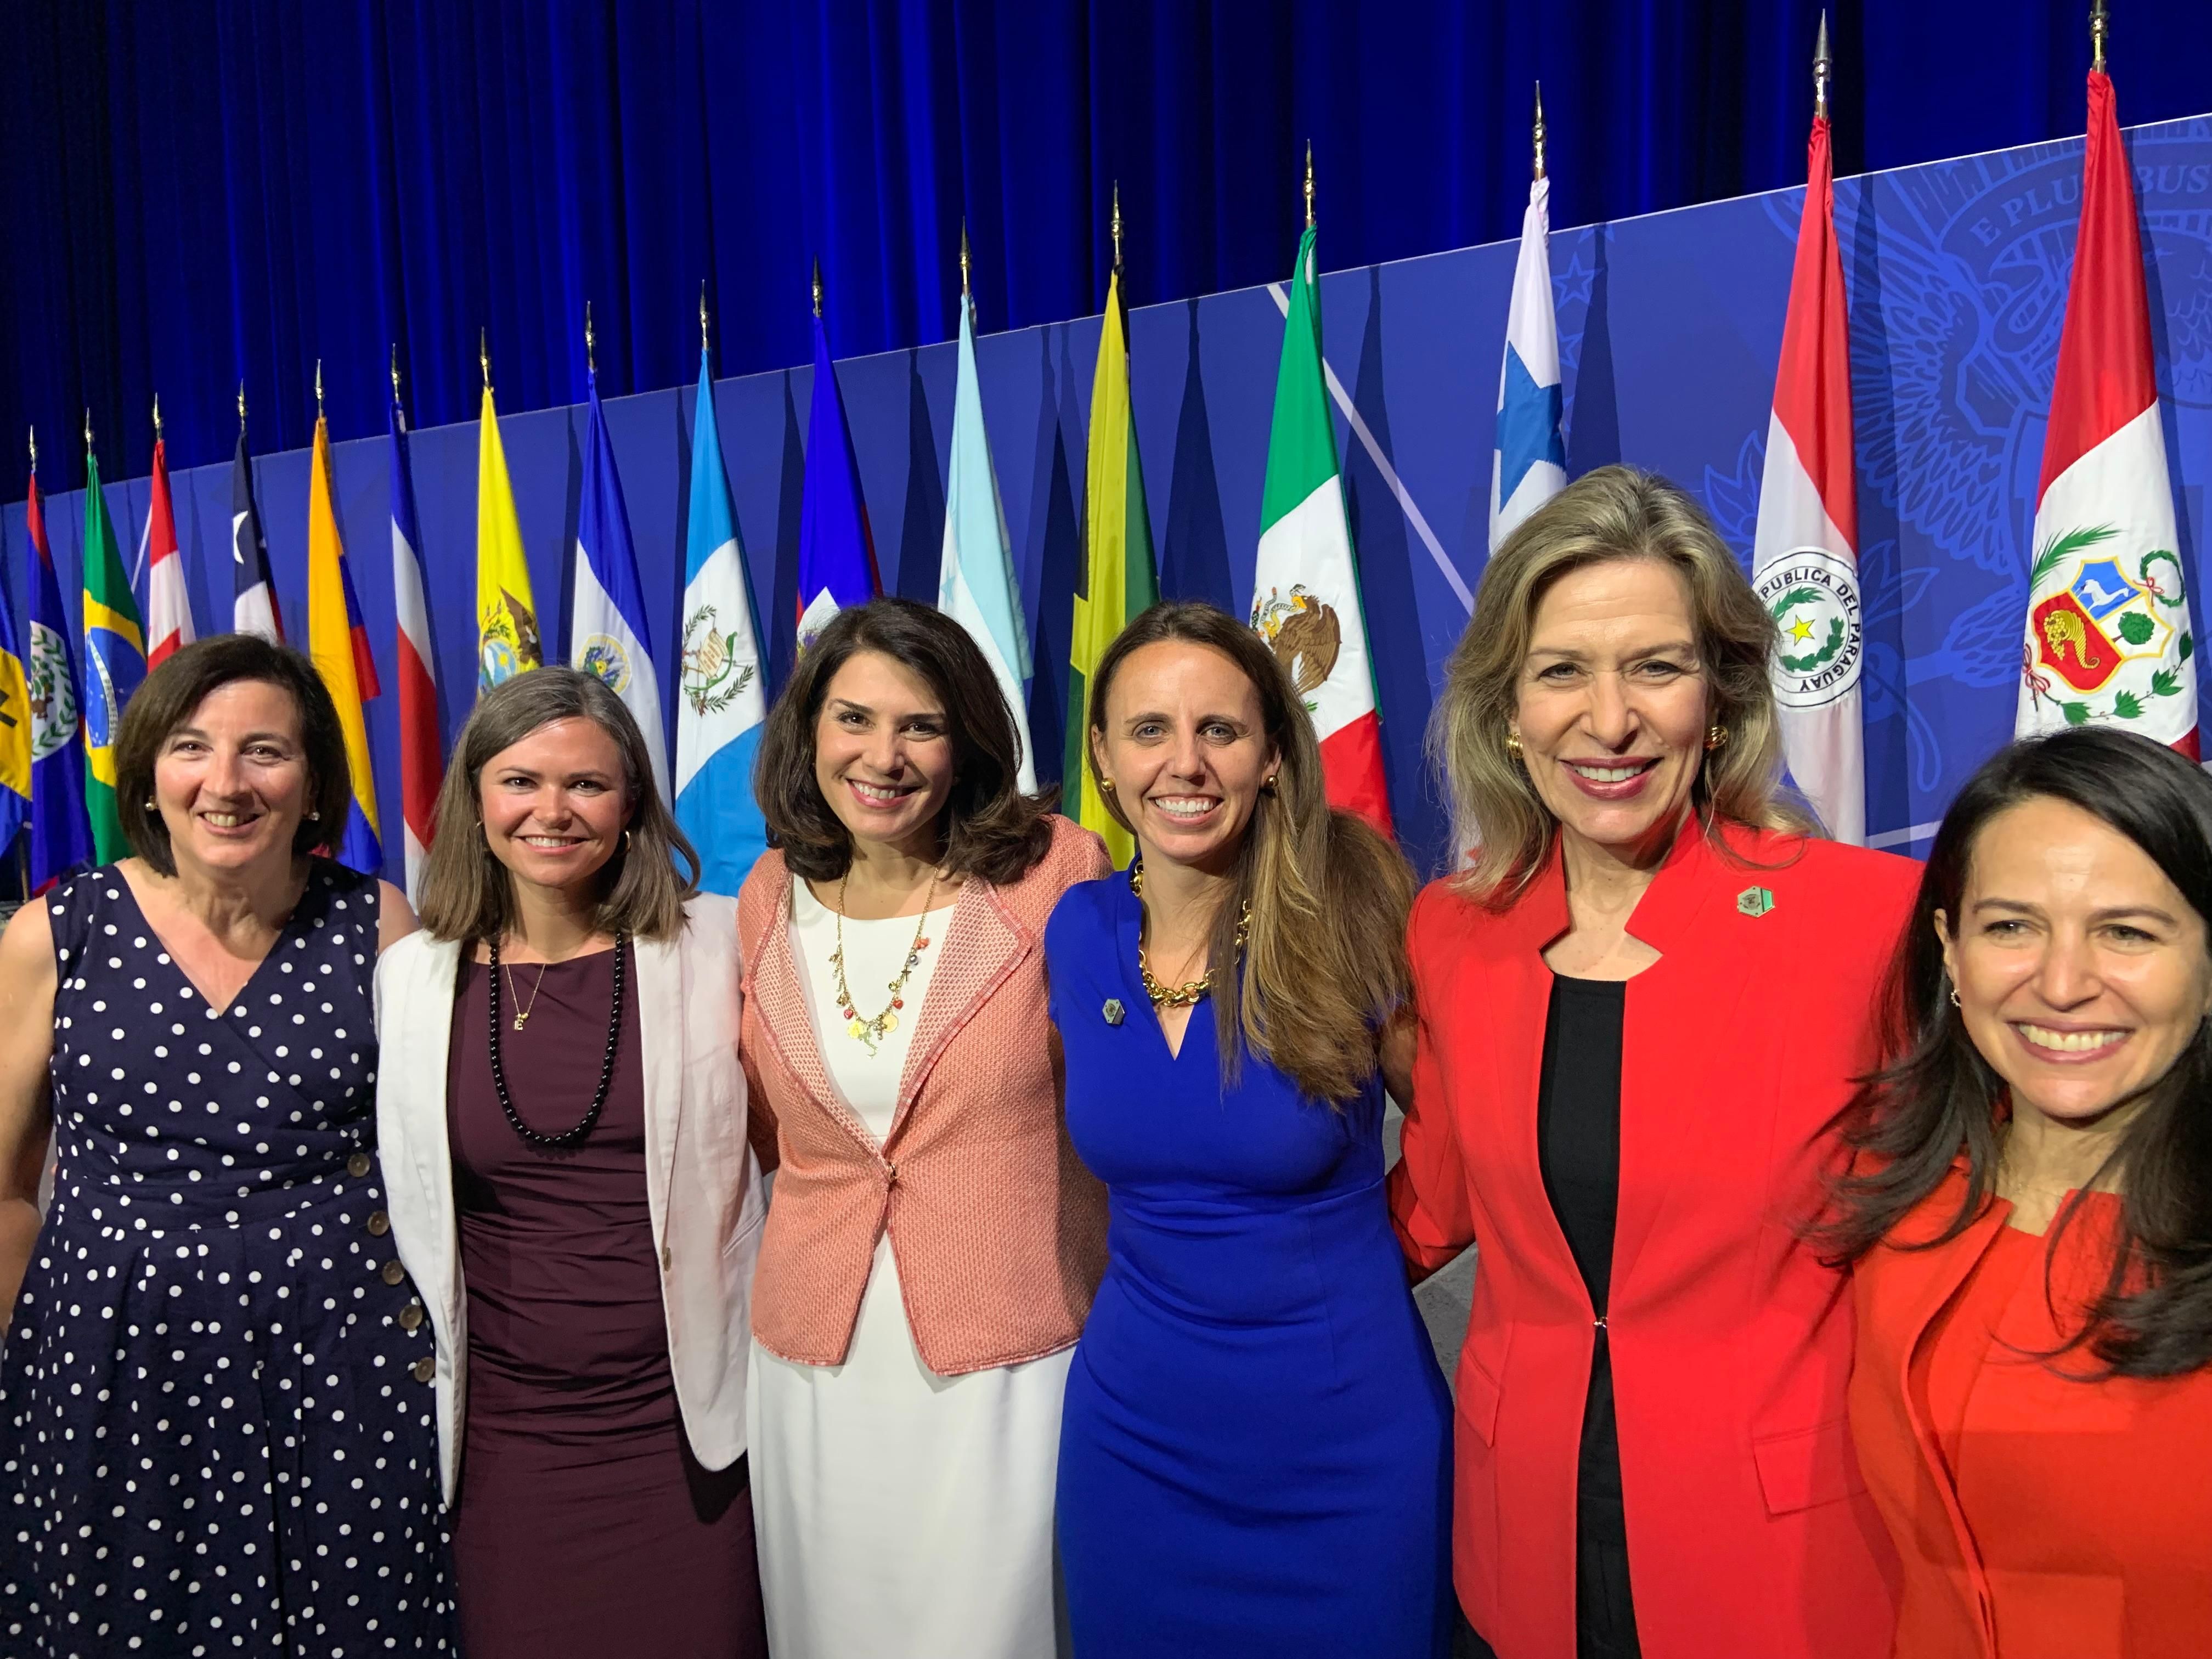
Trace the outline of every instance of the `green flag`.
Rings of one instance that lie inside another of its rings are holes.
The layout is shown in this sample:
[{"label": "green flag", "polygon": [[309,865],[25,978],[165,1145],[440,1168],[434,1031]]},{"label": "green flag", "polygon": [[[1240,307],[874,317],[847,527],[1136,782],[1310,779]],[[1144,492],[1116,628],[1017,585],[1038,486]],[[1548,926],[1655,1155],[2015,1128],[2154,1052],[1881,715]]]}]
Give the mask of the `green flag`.
[{"label": "green flag", "polygon": [[1134,849],[1131,836],[1111,817],[1086,772],[1089,684],[1109,644],[1131,618],[1158,601],[1159,594],[1143,477],[1129,398],[1127,346],[1117,270],[1110,278],[1091,405],[1086,465],[1083,566],[1073,611],[1061,810],[1066,816],[1102,836],[1117,867],[1128,864]]},{"label": "green flag", "polygon": [[86,797],[97,860],[104,864],[126,856],[132,851],[124,835],[116,798],[115,741],[123,708],[146,674],[141,622],[105,505],[97,461],[88,447],[83,564],[82,617],[86,655],[83,696],[83,727],[87,753]]}]

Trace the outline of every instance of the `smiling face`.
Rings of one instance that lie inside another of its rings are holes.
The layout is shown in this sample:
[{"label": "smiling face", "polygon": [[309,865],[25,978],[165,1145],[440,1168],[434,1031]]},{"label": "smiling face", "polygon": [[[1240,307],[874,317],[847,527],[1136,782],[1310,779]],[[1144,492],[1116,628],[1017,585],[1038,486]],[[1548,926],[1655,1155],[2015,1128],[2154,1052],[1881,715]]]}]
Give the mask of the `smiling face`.
[{"label": "smiling face", "polygon": [[289,862],[311,786],[297,703],[287,690],[268,682],[240,679],[216,687],[163,742],[155,761],[154,794],[178,866],[233,872],[265,860]]},{"label": "smiling face", "polygon": [[592,720],[574,717],[549,721],[489,759],[478,775],[478,800],[487,846],[516,879],[552,890],[574,890],[593,881],[620,845],[630,812],[621,750],[611,735]]},{"label": "smiling face", "polygon": [[1942,911],[1935,918],[1967,1033],[1984,1058],[2011,1087],[2014,1107],[2077,1125],[2132,1106],[2171,1070],[2212,1009],[2212,968],[2204,921],[2142,848],[2104,821],[2070,804],[2043,797],[2009,808],[1991,817],[1974,841],[1955,928]]},{"label": "smiling face", "polygon": [[1234,862],[1265,781],[1276,771],[1281,761],[1265,729],[1260,692],[1231,658],[1208,645],[1164,640],[1139,647],[1123,659],[1108,691],[1105,730],[1091,732],[1098,772],[1113,784],[1115,799],[1131,823],[1146,861],[1165,860],[1224,873]]},{"label": "smiling face", "polygon": [[1686,582],[1671,563],[1656,558],[1625,557],[1581,567],[1555,580],[1537,605],[1510,726],[1521,738],[1523,764],[1538,796],[1567,833],[1631,860],[1664,849],[1688,800],[1702,762],[1710,704]]},{"label": "smiling face", "polygon": [[815,728],[815,780],[823,796],[854,841],[889,846],[930,861],[939,857],[939,823],[956,779],[954,745],[942,700],[923,678],[884,652],[857,649],[836,671],[825,688]]}]

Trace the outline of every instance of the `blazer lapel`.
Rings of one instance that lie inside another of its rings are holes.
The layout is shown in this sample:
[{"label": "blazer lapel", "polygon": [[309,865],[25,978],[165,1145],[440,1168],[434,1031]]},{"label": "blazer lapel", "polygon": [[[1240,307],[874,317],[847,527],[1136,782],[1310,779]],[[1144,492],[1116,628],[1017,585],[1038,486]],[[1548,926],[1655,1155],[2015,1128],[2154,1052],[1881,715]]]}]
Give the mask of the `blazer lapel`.
[{"label": "blazer lapel", "polygon": [[428,1213],[444,1218],[448,1235],[444,1246],[458,1257],[457,1223],[453,1194],[451,1151],[445,1121],[454,1002],[462,945],[459,942],[441,941],[428,945],[421,970],[414,978],[404,1017],[396,1024],[409,1052],[403,1074],[421,1083],[404,1094],[408,1152]]},{"label": "blazer lapel", "polygon": [[830,1083],[815,1036],[813,1022],[792,951],[790,929],[793,875],[782,866],[771,896],[770,920],[746,976],[744,997],[757,1001],[760,1015],[757,1028],[791,1082],[872,1155],[880,1151],[872,1135],[841,1098]]},{"label": "blazer lapel", "polygon": [[935,943],[939,953],[920,1012],[902,1075],[896,1114],[885,1143],[887,1148],[902,1130],[925,1080],[946,1045],[1035,945],[1033,938],[1003,908],[993,887],[979,880],[970,880],[961,891],[942,940]]},{"label": "blazer lapel", "polygon": [[685,1079],[689,1077],[684,1040],[684,985],[679,947],[674,941],[633,939],[631,951],[635,963],[649,1205],[657,1250],[665,1245],[669,1193],[676,1148],[681,1134]]}]

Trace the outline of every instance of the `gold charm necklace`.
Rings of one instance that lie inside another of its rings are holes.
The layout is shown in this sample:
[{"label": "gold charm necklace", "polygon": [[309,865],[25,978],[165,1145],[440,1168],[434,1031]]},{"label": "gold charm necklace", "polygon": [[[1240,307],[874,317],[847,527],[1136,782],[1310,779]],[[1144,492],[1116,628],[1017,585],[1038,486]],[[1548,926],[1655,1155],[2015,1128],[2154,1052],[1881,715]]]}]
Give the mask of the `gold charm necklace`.
[{"label": "gold charm necklace", "polygon": [[842,934],[846,888],[850,873],[841,880],[836,914],[836,946],[830,959],[838,1004],[851,1036],[861,1042],[872,1056],[878,1052],[878,1044],[899,1025],[898,1013],[903,1007],[902,992],[918,964],[921,954],[931,943],[925,931],[938,878],[933,872],[914,939],[897,977],[887,983],[891,1000],[882,1012],[870,1018],[858,1014],[855,1000],[847,981]]},{"label": "gold charm necklace", "polygon": [[512,1022],[513,1029],[518,1032],[523,1031],[541,989],[549,963],[542,964],[528,1005],[524,1005],[515,989],[511,963],[507,965],[506,970],[510,996],[517,1005]]}]

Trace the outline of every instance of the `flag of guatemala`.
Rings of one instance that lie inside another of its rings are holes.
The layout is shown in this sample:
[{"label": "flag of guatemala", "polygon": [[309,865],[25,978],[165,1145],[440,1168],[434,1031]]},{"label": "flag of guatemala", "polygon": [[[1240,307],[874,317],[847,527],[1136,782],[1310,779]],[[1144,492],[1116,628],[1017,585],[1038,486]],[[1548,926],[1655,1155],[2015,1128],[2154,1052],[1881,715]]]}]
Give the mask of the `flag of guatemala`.
[{"label": "flag of guatemala", "polygon": [[814,320],[814,371],[802,496],[798,562],[797,644],[802,652],[841,608],[865,603],[881,592],[875,557],[840,389],[829,355],[823,322],[818,314]]},{"label": "flag of guatemala", "polygon": [[607,434],[594,373],[589,384],[587,428],[571,612],[571,665],[601,678],[629,708],[645,735],[656,788],[665,804],[669,794],[665,733],[645,611],[623,497]]},{"label": "flag of guatemala", "polygon": [[1548,252],[1548,179],[1540,176],[1532,182],[1511,292],[1498,397],[1490,514],[1489,549],[1493,552],[1515,527],[1566,484],[1565,458],[1561,428],[1562,391],[1557,326]]},{"label": "flag of guatemala", "polygon": [[692,440],[675,761],[676,817],[702,860],[701,887],[733,896],[766,844],[765,825],[752,788],[752,774],[766,714],[765,691],[750,592],[726,477],[708,360],[703,349]]}]

